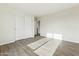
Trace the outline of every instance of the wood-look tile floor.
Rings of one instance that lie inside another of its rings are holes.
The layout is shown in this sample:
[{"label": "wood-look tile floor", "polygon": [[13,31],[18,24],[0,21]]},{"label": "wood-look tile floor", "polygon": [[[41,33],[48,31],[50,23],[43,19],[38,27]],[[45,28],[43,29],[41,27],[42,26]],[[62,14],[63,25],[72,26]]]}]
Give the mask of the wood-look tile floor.
[{"label": "wood-look tile floor", "polygon": [[[42,38],[43,38],[45,37],[37,36],[39,37],[25,39],[16,41],[16,42],[8,44],[1,46],[0,47],[0,56],[39,56],[33,52],[33,50],[28,47],[27,44],[34,42]],[[66,41],[63,41],[62,39],[62,41],[56,50],[54,54],[54,56],[79,56],[79,43],[74,43]]]},{"label": "wood-look tile floor", "polygon": [[56,56],[79,56],[79,43],[77,43],[65,41],[62,40],[61,44],[59,46],[54,54]]}]

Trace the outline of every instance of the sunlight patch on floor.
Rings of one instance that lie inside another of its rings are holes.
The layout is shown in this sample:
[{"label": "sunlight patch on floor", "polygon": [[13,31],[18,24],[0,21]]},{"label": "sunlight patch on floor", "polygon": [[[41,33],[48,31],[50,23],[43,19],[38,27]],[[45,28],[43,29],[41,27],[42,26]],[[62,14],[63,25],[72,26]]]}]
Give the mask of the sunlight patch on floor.
[{"label": "sunlight patch on floor", "polygon": [[40,56],[52,56],[61,42],[63,40],[54,39],[48,38],[45,38],[41,39],[37,41],[27,45],[29,47],[35,51],[33,52]]},{"label": "sunlight patch on floor", "polygon": [[29,47],[33,49],[33,50],[38,48],[51,39],[44,38],[42,39],[41,39],[32,43],[27,45]]},{"label": "sunlight patch on floor", "polygon": [[36,50],[34,51],[37,55],[42,56],[52,56],[61,42],[61,40],[58,40],[54,39],[49,41],[48,42]]}]

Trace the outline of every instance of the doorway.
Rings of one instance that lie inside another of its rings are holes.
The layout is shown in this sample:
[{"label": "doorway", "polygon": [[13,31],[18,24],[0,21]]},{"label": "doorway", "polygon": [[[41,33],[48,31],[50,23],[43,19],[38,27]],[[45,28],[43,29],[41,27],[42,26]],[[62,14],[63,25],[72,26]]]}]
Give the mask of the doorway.
[{"label": "doorway", "polygon": [[40,36],[40,20],[38,20],[38,17],[35,17],[34,20],[34,33],[35,31],[34,36]]}]

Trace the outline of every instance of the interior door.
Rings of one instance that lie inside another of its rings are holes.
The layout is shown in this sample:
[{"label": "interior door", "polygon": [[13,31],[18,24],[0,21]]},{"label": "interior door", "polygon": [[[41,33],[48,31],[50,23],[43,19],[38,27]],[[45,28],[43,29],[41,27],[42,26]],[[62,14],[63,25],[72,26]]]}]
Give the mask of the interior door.
[{"label": "interior door", "polygon": [[17,16],[16,19],[16,40],[19,40],[25,38],[25,17],[23,16]]}]

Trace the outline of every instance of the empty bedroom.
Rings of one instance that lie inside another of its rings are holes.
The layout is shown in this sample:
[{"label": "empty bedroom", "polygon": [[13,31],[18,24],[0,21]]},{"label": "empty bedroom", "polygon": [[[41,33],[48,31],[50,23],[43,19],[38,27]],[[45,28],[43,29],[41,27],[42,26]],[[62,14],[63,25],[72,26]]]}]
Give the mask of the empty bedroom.
[{"label": "empty bedroom", "polygon": [[0,3],[0,56],[79,56],[79,3]]}]

